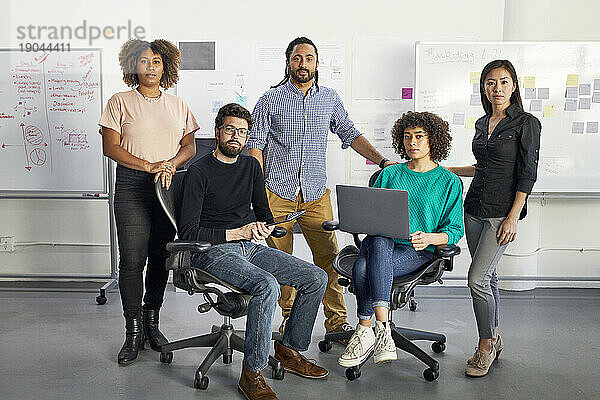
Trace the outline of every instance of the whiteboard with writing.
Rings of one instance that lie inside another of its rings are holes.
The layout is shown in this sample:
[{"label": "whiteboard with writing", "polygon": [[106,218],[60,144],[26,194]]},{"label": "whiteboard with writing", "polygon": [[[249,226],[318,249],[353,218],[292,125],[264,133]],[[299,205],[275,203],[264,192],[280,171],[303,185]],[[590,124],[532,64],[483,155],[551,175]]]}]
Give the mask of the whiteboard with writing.
[{"label": "whiteboard with writing", "polygon": [[537,117],[542,125],[540,157],[538,168],[538,180],[534,187],[533,192],[600,192],[600,136],[599,132],[600,114],[600,42],[472,42],[468,43],[417,43],[416,48],[416,91],[415,106],[417,110],[434,112],[450,123],[453,139],[453,150],[445,165],[467,165],[474,162],[471,150],[471,142],[474,132],[474,121],[484,114],[479,93],[479,79],[481,71],[488,62],[497,59],[509,59],[517,71],[524,109]]},{"label": "whiteboard with writing", "polygon": [[101,53],[99,49],[75,50],[68,52],[25,52],[9,49],[0,49],[0,172],[0,191],[51,192],[87,192],[106,193],[105,164],[102,153],[101,139],[97,124],[102,110],[101,87]]}]

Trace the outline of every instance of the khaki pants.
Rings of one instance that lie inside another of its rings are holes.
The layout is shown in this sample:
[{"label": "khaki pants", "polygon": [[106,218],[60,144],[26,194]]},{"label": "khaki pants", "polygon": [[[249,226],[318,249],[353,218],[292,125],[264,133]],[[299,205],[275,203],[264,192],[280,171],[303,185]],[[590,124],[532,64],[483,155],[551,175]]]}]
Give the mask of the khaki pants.
[{"label": "khaki pants", "polygon": [[[303,209],[308,211],[297,219],[300,226],[313,255],[313,262],[328,274],[328,285],[323,299],[324,311],[326,317],[325,328],[327,332],[334,330],[346,321],[347,313],[342,289],[338,282],[339,275],[333,270],[332,263],[338,252],[338,246],[335,234],[324,230],[321,226],[322,222],[333,219],[333,214],[330,197],[330,192],[329,188],[322,197],[314,201],[303,202],[301,192],[295,201],[283,199],[267,189],[267,195],[270,208],[274,217],[288,214]],[[266,238],[269,246],[283,251],[289,254],[293,253],[293,221],[280,225],[288,231],[287,235],[282,238]],[[284,317],[288,317],[297,292],[291,287],[282,285],[279,303]]]}]

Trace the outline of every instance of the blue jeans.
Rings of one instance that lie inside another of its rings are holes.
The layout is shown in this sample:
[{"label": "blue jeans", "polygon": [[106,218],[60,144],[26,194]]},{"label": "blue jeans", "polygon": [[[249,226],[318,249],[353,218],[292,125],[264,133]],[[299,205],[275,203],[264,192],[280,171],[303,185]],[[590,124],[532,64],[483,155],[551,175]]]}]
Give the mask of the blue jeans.
[{"label": "blue jeans", "polygon": [[368,236],[361,242],[361,256],[355,261],[353,269],[353,283],[357,300],[358,315],[359,319],[370,320],[374,312],[373,307],[390,307],[389,301],[394,277],[402,276],[412,272],[433,259],[433,253],[426,250],[417,251],[411,246],[397,244],[390,238],[378,236]]},{"label": "blue jeans", "polygon": [[213,246],[207,253],[193,254],[191,260],[194,267],[205,271],[252,295],[248,308],[244,349],[244,364],[248,370],[258,372],[267,365],[271,341],[273,316],[280,293],[280,285],[287,285],[295,288],[298,292],[292,307],[281,344],[298,351],[303,351],[308,349],[317,312],[325,291],[328,279],[327,274],[316,266],[281,251],[248,241],[226,243]]}]

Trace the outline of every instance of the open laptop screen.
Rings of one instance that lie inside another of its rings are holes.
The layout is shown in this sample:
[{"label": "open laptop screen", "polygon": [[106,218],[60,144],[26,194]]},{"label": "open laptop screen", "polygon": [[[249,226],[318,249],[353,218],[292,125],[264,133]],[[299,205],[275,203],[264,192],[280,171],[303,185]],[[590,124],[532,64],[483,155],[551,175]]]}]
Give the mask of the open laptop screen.
[{"label": "open laptop screen", "polygon": [[403,190],[376,188],[342,185],[336,185],[340,230],[347,232],[382,236],[401,239],[409,239],[408,192]]}]

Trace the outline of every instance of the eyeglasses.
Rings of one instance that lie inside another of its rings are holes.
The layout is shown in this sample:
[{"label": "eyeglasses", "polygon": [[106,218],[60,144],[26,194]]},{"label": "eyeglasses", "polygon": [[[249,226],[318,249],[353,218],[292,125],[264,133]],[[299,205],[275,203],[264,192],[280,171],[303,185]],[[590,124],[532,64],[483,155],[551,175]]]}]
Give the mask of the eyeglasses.
[{"label": "eyeglasses", "polygon": [[248,137],[249,133],[249,130],[245,128],[236,128],[235,126],[229,125],[224,125],[219,128],[220,130],[222,127],[227,135],[232,136],[237,133],[237,134],[240,138],[244,138]]}]

